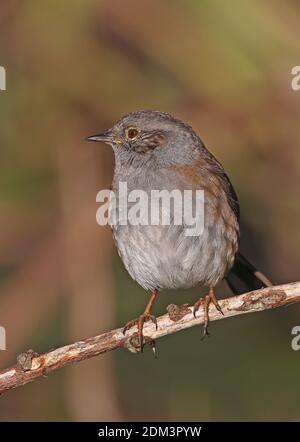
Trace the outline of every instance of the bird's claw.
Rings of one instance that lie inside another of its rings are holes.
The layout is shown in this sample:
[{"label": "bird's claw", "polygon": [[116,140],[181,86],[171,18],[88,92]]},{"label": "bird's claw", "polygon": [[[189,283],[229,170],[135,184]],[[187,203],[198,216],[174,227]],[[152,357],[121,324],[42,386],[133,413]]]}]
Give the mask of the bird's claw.
[{"label": "bird's claw", "polygon": [[155,340],[151,340],[149,343],[149,344],[152,348],[153,353],[156,360],[158,358],[157,355],[156,348],[156,344]]},{"label": "bird's claw", "polygon": [[123,334],[124,336],[128,330],[136,325],[137,325],[137,323],[138,319],[133,319],[135,320],[131,320],[127,322],[123,328],[122,332]]},{"label": "bird's claw", "polygon": [[214,304],[219,313],[221,313],[224,317],[224,313],[219,303],[218,302]]},{"label": "bird's claw", "polygon": [[[131,328],[135,326],[137,326],[138,330],[137,335],[139,340],[139,344],[140,352],[143,352],[143,350],[145,343],[143,332],[143,327],[145,322],[150,321],[155,325],[156,331],[158,328],[157,320],[155,316],[150,314],[142,314],[139,318],[132,320],[128,321],[124,327],[123,330],[123,335],[125,335],[127,331]],[[153,349],[154,355],[156,354],[155,351],[155,341],[151,340],[150,342],[154,343],[154,345],[151,344]]]},{"label": "bird's claw", "polygon": [[208,325],[205,324],[203,328],[203,336],[201,337],[201,341],[202,341],[207,337],[209,338],[211,336],[208,330]]},{"label": "bird's claw", "polygon": [[156,332],[158,328],[157,319],[154,315],[150,315],[149,313],[148,318],[149,321],[150,319],[155,326],[156,328]]},{"label": "bird's claw", "polygon": [[200,306],[204,304],[204,300],[205,299],[201,298],[197,301],[196,301],[193,307],[193,315],[196,320],[196,314],[200,307]]},{"label": "bird's claw", "polygon": [[223,313],[222,309],[215,296],[213,289],[210,289],[208,294],[203,298],[201,298],[194,304],[193,313],[193,314],[196,319],[196,313],[203,304],[204,310],[204,331],[203,335],[202,340],[207,336],[211,336],[210,335],[208,331],[209,317],[209,307],[212,302],[218,311],[218,312],[224,316],[224,311]]}]

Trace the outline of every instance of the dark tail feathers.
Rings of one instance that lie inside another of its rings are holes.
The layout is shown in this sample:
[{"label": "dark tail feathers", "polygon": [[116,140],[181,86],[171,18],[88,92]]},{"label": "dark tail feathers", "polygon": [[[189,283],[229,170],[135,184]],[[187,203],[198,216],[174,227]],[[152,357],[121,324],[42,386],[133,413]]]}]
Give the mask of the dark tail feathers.
[{"label": "dark tail feathers", "polygon": [[255,268],[242,254],[238,253],[236,257],[235,264],[226,277],[226,280],[233,293],[240,294],[266,287],[272,286],[272,284],[266,276]]}]

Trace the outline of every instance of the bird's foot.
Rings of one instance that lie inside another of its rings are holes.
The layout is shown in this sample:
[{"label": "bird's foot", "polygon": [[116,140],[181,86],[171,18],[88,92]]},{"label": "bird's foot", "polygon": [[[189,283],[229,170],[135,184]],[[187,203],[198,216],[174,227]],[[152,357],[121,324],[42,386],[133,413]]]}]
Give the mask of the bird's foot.
[{"label": "bird's foot", "polygon": [[[124,336],[126,332],[130,329],[135,326],[137,326],[138,330],[137,334],[139,342],[140,352],[142,352],[144,347],[145,341],[143,333],[144,322],[151,321],[155,326],[157,331],[158,326],[156,317],[154,315],[147,313],[143,313],[143,314],[139,316],[139,318],[132,320],[128,321],[124,327],[123,332]],[[151,340],[151,345],[155,355],[155,342]]]},{"label": "bird's foot", "polygon": [[193,311],[194,316],[196,319],[196,313],[203,304],[204,312],[204,331],[202,339],[203,339],[207,336],[211,336],[210,335],[208,331],[209,319],[209,307],[212,302],[216,308],[223,316],[224,314],[215,296],[213,288],[210,288],[208,294],[205,296],[201,298],[194,304]]}]

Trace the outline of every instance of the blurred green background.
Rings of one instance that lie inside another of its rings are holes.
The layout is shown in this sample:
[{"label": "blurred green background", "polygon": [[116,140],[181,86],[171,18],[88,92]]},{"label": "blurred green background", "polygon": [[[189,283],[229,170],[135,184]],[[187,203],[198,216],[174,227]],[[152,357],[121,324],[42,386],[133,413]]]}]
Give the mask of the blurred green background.
[{"label": "blurred green background", "polygon": [[[7,70],[7,90],[0,93],[0,134],[1,146],[0,177],[0,324],[7,330],[7,350],[0,352],[0,368],[15,362],[16,355],[30,347],[39,352],[119,326],[140,314],[149,297],[126,273],[113,247],[110,228],[96,226],[96,192],[110,185],[113,168],[113,155],[108,147],[86,143],[84,137],[108,127],[122,115],[137,109],[151,108],[169,112],[190,123],[225,167],[239,195],[242,214],[242,249],[276,284],[299,280],[300,240],[299,220],[300,158],[300,93],[291,89],[291,68],[300,64],[300,3],[293,0],[82,0],[67,1],[7,0],[0,3],[0,64]],[[0,420],[300,420],[299,353],[291,350],[291,328],[300,324],[300,307],[295,305],[288,308],[225,320],[211,325],[212,338],[201,342],[202,328],[194,328],[157,341],[159,360],[154,359],[149,348],[140,357],[121,350],[64,369],[0,397]],[[169,303],[194,302],[201,294],[195,289],[188,292],[162,293],[154,309],[156,314],[163,313]],[[219,288],[220,296],[229,295],[226,285]]]}]

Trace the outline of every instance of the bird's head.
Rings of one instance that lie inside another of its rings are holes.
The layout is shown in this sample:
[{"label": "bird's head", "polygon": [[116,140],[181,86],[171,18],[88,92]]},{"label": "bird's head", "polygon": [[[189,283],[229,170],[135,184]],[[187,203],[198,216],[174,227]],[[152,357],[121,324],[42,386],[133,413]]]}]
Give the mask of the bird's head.
[{"label": "bird's head", "polygon": [[182,162],[185,157],[190,157],[192,149],[197,144],[201,143],[199,139],[190,126],[185,124],[179,120],[166,113],[150,110],[144,110],[131,113],[123,117],[110,129],[102,133],[94,135],[88,137],[87,140],[92,141],[103,142],[111,145],[117,158],[122,158],[125,162],[127,158],[132,164],[132,160],[143,163],[151,158],[159,159],[164,163]]}]

